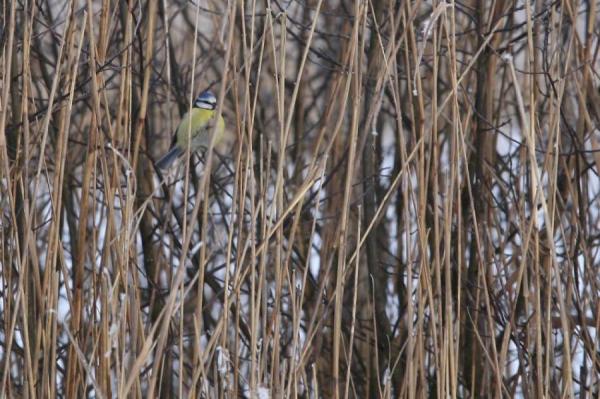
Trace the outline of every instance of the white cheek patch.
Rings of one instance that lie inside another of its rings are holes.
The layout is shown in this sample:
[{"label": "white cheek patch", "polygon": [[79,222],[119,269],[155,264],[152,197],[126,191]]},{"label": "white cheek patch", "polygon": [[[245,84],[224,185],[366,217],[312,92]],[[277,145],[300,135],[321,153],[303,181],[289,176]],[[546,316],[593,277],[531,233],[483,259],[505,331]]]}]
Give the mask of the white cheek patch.
[{"label": "white cheek patch", "polygon": [[195,106],[198,108],[206,109],[210,110],[214,110],[214,109],[216,105],[217,104],[205,101],[196,101]]}]

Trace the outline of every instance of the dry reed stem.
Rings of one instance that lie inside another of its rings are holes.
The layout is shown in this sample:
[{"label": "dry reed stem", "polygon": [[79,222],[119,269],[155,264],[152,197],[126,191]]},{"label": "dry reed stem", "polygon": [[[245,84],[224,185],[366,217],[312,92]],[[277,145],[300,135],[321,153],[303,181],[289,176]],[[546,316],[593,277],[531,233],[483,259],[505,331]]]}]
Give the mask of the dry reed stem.
[{"label": "dry reed stem", "polygon": [[[0,10],[0,211],[0,397],[455,397],[595,397],[600,391],[600,364],[599,181],[598,8],[596,2],[488,2],[353,0],[286,2],[272,0],[179,2],[4,1]],[[153,163],[168,147],[174,129],[200,90],[209,87],[218,94],[217,114],[226,117],[227,143],[211,143],[204,153],[187,153],[176,169],[162,174]]]}]

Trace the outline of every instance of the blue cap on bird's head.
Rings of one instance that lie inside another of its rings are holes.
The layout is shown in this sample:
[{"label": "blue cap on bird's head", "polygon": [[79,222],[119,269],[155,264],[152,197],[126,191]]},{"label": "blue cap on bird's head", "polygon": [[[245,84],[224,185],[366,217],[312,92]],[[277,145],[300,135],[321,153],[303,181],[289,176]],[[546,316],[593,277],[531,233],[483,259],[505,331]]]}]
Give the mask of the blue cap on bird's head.
[{"label": "blue cap on bird's head", "polygon": [[194,107],[199,108],[214,110],[216,107],[217,100],[215,94],[209,90],[205,90],[198,96],[194,102]]}]

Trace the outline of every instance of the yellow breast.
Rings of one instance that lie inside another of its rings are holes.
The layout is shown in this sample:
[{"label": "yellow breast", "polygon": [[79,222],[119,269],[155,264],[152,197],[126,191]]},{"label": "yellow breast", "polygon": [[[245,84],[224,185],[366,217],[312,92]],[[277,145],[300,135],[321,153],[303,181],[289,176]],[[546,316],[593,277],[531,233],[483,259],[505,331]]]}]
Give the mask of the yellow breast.
[{"label": "yellow breast", "polygon": [[[207,148],[210,144],[211,139],[210,134],[213,132],[216,112],[214,110],[210,110],[199,108],[193,108],[191,112],[185,115],[180,123],[176,133],[177,137],[177,145],[184,149],[188,147],[193,151],[203,147]],[[223,139],[224,133],[224,121],[221,115],[218,121],[215,133],[215,144],[217,144]],[[189,145],[189,138],[191,138],[191,145]]]}]

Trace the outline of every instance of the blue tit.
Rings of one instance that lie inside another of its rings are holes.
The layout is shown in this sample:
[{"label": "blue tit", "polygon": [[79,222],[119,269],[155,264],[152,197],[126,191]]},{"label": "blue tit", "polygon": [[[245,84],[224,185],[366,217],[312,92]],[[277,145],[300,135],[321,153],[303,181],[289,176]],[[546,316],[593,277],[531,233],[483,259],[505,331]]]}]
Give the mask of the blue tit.
[{"label": "blue tit", "polygon": [[185,114],[177,128],[171,148],[155,165],[161,169],[166,169],[178,158],[183,155],[188,148],[192,151],[196,151],[202,148],[208,148],[211,141],[210,135],[213,131],[216,122],[215,139],[215,144],[217,144],[224,138],[224,120],[221,115],[217,121],[215,111],[217,103],[216,96],[210,90],[205,90],[195,99],[191,111]]}]

